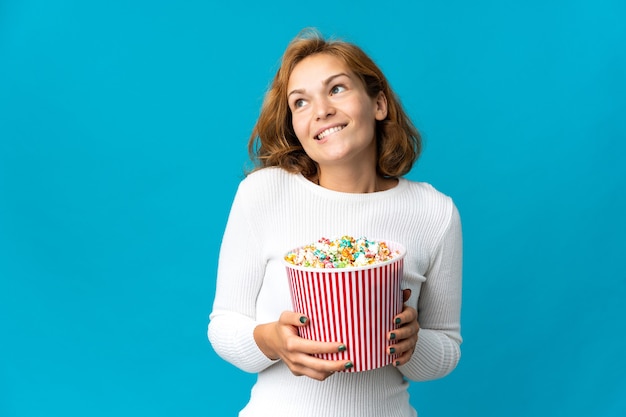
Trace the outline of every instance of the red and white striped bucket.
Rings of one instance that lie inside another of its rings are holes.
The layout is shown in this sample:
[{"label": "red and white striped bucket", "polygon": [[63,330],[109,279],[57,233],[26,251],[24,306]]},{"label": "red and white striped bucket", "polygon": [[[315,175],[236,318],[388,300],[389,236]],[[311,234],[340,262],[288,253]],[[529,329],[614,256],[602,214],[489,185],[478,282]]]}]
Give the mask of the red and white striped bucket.
[{"label": "red and white striped bucket", "polygon": [[294,310],[307,316],[309,320],[307,326],[299,327],[299,335],[310,340],[329,342],[343,342],[347,348],[344,352],[315,355],[318,357],[331,360],[351,360],[354,366],[345,372],[357,372],[375,369],[392,363],[397,356],[388,354],[388,347],[396,342],[387,338],[387,333],[397,328],[393,318],[402,311],[403,303],[401,285],[403,274],[403,264],[406,251],[402,245],[393,242],[385,241],[392,251],[396,250],[400,252],[392,259],[383,263],[357,267],[333,268],[318,268],[297,266],[285,261]]}]

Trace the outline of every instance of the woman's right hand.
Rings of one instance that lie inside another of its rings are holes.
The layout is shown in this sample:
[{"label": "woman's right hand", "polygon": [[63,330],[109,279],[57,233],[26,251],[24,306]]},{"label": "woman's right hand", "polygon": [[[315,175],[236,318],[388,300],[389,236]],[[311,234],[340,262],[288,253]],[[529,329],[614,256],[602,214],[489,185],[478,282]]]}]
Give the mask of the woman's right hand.
[{"label": "woman's right hand", "polygon": [[319,342],[301,338],[298,334],[298,327],[308,326],[308,318],[296,312],[284,311],[278,321],[259,325],[254,329],[254,338],[261,351],[269,358],[273,360],[282,359],[295,376],[307,376],[317,380],[323,381],[335,372],[350,368],[353,366],[351,361],[339,361],[327,360],[315,357],[314,354],[333,353],[344,351],[346,346],[339,342]]}]

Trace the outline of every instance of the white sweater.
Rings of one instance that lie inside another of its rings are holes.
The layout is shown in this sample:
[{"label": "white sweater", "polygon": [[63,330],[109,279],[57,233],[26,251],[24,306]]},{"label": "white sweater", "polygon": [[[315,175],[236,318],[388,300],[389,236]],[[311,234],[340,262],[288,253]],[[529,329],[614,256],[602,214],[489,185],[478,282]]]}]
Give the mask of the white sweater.
[{"label": "white sweater", "polygon": [[[209,318],[208,337],[218,356],[245,371],[258,374],[249,402],[239,415],[259,417],[346,417],[417,416],[416,410],[409,404],[408,381],[424,381],[443,377],[455,369],[460,357],[460,322],[462,262],[462,240],[460,216],[452,200],[429,185],[401,178],[396,187],[382,192],[359,194],[337,192],[315,185],[299,174],[291,174],[279,168],[265,168],[249,175],[240,184],[231,209],[221,246],[214,304]],[[335,238],[343,235],[401,242],[407,249],[402,287],[413,290],[408,304],[418,309],[420,327],[418,344],[409,363],[398,368],[390,366],[362,372],[338,372],[322,382],[303,376],[294,376],[283,362],[268,359],[259,349],[253,338],[253,329],[259,324],[278,320],[281,311],[292,310],[286,273],[281,258],[289,249],[313,242],[322,237]]]}]

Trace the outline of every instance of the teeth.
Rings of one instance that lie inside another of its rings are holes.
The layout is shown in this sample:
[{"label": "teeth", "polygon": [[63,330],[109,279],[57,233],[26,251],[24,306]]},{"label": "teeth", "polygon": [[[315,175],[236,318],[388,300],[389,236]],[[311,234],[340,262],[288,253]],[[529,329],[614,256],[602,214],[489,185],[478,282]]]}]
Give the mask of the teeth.
[{"label": "teeth", "polygon": [[320,140],[324,138],[324,137],[328,135],[339,131],[343,129],[345,127],[343,126],[337,126],[325,130],[323,131],[318,135],[317,134],[317,139]]}]

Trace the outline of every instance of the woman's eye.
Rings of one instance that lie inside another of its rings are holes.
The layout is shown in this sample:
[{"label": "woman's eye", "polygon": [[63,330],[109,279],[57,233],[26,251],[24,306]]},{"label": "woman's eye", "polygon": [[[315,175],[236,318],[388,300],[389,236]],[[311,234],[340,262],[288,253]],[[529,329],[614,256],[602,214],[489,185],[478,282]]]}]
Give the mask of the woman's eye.
[{"label": "woman's eye", "polygon": [[346,88],[345,87],[341,85],[336,85],[338,86],[334,86],[331,90],[331,94],[337,94],[342,92],[346,90]]},{"label": "woman's eye", "polygon": [[298,99],[294,101],[293,106],[295,108],[299,108],[303,106],[304,106],[305,102],[303,99]]}]

